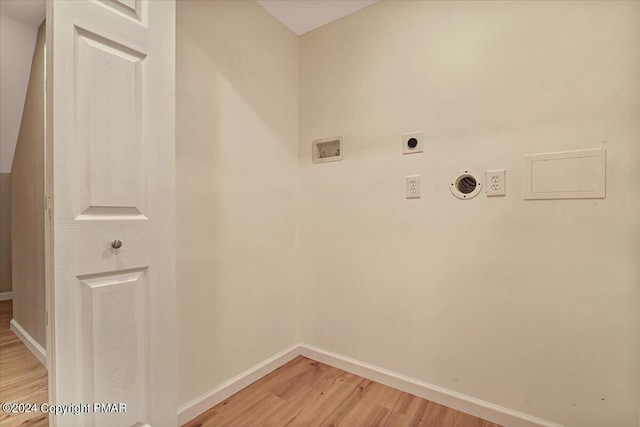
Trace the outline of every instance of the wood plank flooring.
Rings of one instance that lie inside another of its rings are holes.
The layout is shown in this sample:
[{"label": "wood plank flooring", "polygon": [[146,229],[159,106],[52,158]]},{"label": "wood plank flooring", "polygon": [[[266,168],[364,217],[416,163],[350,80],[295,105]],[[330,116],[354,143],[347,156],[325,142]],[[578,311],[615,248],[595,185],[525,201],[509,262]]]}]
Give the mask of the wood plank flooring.
[{"label": "wood plank flooring", "polygon": [[321,363],[300,356],[292,361],[237,393],[183,426],[187,427],[260,426],[286,427],[301,426],[305,427],[320,426],[370,427],[379,426],[454,427],[501,427],[496,424],[472,416]]},{"label": "wood plank flooring", "polygon": [[[12,300],[0,301],[0,402],[25,402],[41,404],[48,401],[48,387],[47,370],[10,329],[10,321],[12,317]],[[48,417],[40,412],[34,413],[6,413],[0,410],[0,426],[5,427],[27,426],[32,427],[48,426]]]},{"label": "wood plank flooring", "polygon": [[[188,423],[183,427],[253,427],[260,426],[283,427],[343,426],[347,427],[402,426],[429,427],[501,427],[495,424],[400,391],[312,360],[300,356],[231,397]],[[11,301],[1,301],[0,306],[0,402],[29,402],[42,403],[47,401],[47,371],[9,328],[12,312]],[[0,426],[5,427],[27,426],[32,427],[48,426],[48,418],[40,413],[22,414],[6,414],[0,410]]]}]

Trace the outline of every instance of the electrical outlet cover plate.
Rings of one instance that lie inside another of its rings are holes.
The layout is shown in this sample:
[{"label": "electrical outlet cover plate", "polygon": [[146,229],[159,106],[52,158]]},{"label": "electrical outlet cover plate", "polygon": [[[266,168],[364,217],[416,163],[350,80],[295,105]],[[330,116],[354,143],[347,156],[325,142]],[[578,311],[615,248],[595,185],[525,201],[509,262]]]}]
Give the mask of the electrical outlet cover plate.
[{"label": "electrical outlet cover plate", "polygon": [[406,199],[418,198],[422,197],[421,196],[421,176],[419,175],[406,176]]},{"label": "electrical outlet cover plate", "polygon": [[485,178],[486,186],[486,193],[488,197],[495,196],[506,196],[506,172],[505,168],[500,170],[494,170],[486,171],[486,180]]},{"label": "electrical outlet cover plate", "polygon": [[[423,152],[424,134],[423,130],[418,132],[408,133],[402,135],[403,154],[408,154],[419,153]],[[409,140],[413,138],[417,139],[417,144],[413,149],[409,145]]]}]

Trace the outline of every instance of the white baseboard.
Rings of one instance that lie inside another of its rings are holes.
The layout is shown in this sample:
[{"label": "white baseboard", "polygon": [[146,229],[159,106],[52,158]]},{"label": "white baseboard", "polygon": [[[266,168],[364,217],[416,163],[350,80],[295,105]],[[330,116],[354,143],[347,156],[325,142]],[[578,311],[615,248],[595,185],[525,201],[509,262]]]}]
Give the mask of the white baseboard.
[{"label": "white baseboard", "polygon": [[303,356],[383,384],[414,395],[498,424],[507,427],[563,427],[560,425],[468,396],[434,385],[417,380],[356,360],[305,344],[300,344],[298,352]]},{"label": "white baseboard", "polygon": [[10,292],[4,292],[0,293],[0,301],[11,300],[12,300],[12,291],[8,291]]},{"label": "white baseboard", "polygon": [[393,372],[303,343],[289,348],[277,354],[188,403],[178,408],[178,425],[182,425],[198,416],[264,376],[287,363],[300,355],[420,397],[489,421],[508,427],[564,427],[557,424],[506,408]]},{"label": "white baseboard", "polygon": [[47,367],[46,361],[47,357],[46,350],[28,333],[18,324],[14,318],[10,322],[10,328],[43,365]]},{"label": "white baseboard", "polygon": [[242,373],[192,401],[178,408],[178,425],[180,426],[193,419],[231,396],[256,381],[289,362],[299,355],[299,346],[295,345],[275,355]]}]

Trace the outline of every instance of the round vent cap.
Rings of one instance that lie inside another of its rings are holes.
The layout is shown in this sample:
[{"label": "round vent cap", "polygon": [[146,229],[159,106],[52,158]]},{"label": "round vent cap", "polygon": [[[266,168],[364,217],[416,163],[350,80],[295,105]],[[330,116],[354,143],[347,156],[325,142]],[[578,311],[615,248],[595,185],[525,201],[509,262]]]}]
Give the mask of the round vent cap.
[{"label": "round vent cap", "polygon": [[455,175],[449,186],[450,190],[455,197],[465,200],[475,197],[481,191],[482,183],[479,175],[475,170],[469,169],[460,169]]}]

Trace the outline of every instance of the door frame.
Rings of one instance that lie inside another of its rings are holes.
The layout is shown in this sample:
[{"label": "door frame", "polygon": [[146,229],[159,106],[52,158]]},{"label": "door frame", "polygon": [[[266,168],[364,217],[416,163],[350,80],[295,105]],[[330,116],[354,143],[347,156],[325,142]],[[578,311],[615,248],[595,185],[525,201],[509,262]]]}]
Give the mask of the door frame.
[{"label": "door frame", "polygon": [[[44,214],[45,224],[44,254],[45,262],[45,303],[46,345],[48,380],[48,404],[57,404],[55,392],[56,388],[55,350],[55,321],[54,280],[55,276],[54,265],[54,236],[53,217],[54,213],[53,204],[54,199],[53,194],[53,154],[53,63],[52,59],[53,49],[52,43],[53,35],[52,0],[46,0],[45,35],[45,104],[44,113],[45,141],[44,172],[45,204]],[[56,417],[49,415],[49,427],[56,427]]]}]

